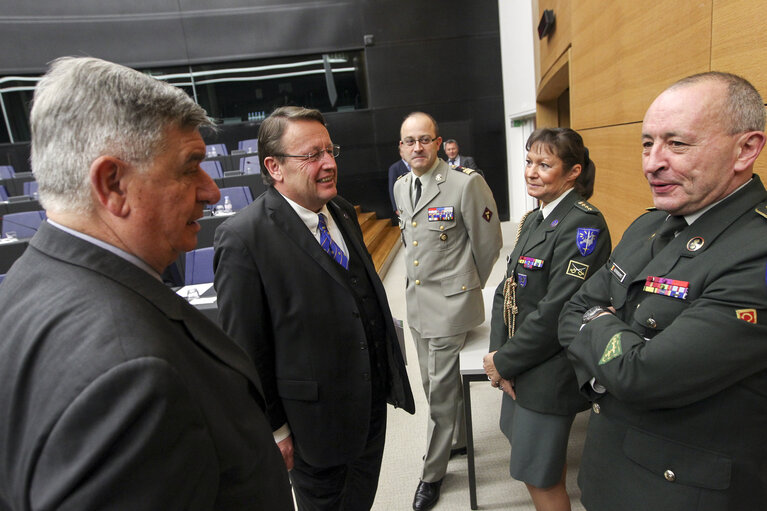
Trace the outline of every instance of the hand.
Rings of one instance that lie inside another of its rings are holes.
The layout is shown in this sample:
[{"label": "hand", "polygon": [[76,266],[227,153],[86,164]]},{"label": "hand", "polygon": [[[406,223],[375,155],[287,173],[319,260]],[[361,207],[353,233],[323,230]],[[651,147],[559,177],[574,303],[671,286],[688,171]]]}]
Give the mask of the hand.
[{"label": "hand", "polygon": [[281,453],[287,469],[289,471],[293,469],[294,463],[293,455],[294,451],[292,439],[292,436],[289,436],[277,443],[277,445]]},{"label": "hand", "polygon": [[505,379],[501,379],[499,383],[499,388],[507,394],[514,400],[516,400],[516,392],[514,386],[514,378],[508,379],[510,380]]},{"label": "hand", "polygon": [[501,379],[501,376],[498,372],[494,364],[494,354],[496,353],[495,351],[485,355],[483,358],[483,367],[485,372],[493,387],[497,387]]}]

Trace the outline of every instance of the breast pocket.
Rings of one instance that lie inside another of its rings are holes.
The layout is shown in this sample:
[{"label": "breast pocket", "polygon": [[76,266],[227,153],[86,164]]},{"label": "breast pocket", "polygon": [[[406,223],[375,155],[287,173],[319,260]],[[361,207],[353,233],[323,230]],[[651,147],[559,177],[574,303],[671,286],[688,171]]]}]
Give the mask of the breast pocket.
[{"label": "breast pocket", "polygon": [[458,242],[455,228],[457,223],[453,220],[451,221],[441,220],[443,221],[429,222],[428,227],[431,246],[433,246],[435,250],[442,251],[448,250],[454,246]]},{"label": "breast pocket", "polygon": [[642,299],[637,306],[634,312],[633,318],[636,324],[644,330],[646,337],[651,338],[656,334],[669,326],[680,315],[689,307],[689,303],[683,299],[642,291]]}]

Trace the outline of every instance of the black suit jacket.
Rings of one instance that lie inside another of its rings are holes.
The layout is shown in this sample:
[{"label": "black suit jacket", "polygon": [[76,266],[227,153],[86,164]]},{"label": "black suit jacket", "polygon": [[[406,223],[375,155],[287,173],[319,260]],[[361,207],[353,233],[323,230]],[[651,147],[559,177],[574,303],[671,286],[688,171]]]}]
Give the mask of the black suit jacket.
[{"label": "black suit jacket", "polygon": [[393,211],[398,210],[394,196],[393,191],[394,184],[400,176],[407,174],[409,171],[402,158],[389,167],[388,176],[388,187],[390,199],[392,206]]},{"label": "black suit jacket", "polygon": [[263,412],[255,370],[245,354],[219,328],[147,272],[105,250],[43,222],[26,251],[10,271],[0,289],[0,417],[0,509],[26,510],[31,509],[197,509],[293,509],[287,473]]},{"label": "black suit jacket", "polygon": [[[307,462],[318,467],[339,465],[357,457],[366,445],[372,397],[371,370],[365,331],[356,302],[341,267],[324,251],[286,200],[272,187],[250,205],[220,226],[216,231],[214,265],[220,319],[225,330],[253,357],[261,377],[272,426],[275,430],[287,422],[291,429],[295,446]],[[361,259],[372,282],[386,322],[386,345],[391,403],[413,413],[414,403],[384,289],[365,246],[354,208],[346,201],[338,196],[327,205],[344,236],[350,257]]]}]

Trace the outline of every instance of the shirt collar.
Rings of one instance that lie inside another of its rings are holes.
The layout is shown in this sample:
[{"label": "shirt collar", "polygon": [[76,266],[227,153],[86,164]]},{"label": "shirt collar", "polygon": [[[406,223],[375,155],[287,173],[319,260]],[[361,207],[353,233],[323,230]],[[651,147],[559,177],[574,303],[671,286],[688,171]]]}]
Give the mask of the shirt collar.
[{"label": "shirt collar", "polygon": [[542,218],[545,219],[556,207],[562,200],[566,196],[575,189],[571,187],[554,200],[543,207],[541,211],[542,213]]},{"label": "shirt collar", "polygon": [[705,207],[700,210],[690,214],[683,216],[688,225],[690,225],[699,218],[706,212],[714,207],[729,197],[743,188],[751,182],[753,178],[751,178],[745,183],[729,194],[725,197]]}]

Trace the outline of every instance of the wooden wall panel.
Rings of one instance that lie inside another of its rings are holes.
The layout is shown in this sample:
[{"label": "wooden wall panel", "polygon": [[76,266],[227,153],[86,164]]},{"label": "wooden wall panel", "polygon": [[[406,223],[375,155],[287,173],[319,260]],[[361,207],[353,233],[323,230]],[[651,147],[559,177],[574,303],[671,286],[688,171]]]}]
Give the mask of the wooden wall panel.
[{"label": "wooden wall panel", "polygon": [[764,55],[767,48],[767,25],[763,20],[764,2],[759,0],[714,0],[713,6],[711,70],[731,72],[745,77],[758,89],[763,98],[767,97],[767,68],[764,64]]},{"label": "wooden wall panel", "polygon": [[[551,67],[569,47],[572,39],[571,24],[571,0],[537,0],[537,8],[533,2],[534,24],[534,36],[538,59],[536,63],[536,86],[539,87]],[[542,40],[538,40],[537,26],[545,9],[551,9],[555,12],[556,23],[554,32]]]},{"label": "wooden wall panel", "polygon": [[649,187],[642,171],[641,150],[641,123],[623,125],[579,131],[582,136],[596,167],[595,191],[590,201],[601,210],[607,221],[611,234],[613,245],[617,244],[628,225],[653,204]]},{"label": "wooden wall panel", "polygon": [[571,103],[571,121],[574,128],[579,129],[641,121],[646,109],[657,94],[674,81],[688,75],[709,70],[711,33],[711,0],[646,0],[642,2],[590,0],[583,0],[572,10]]}]

